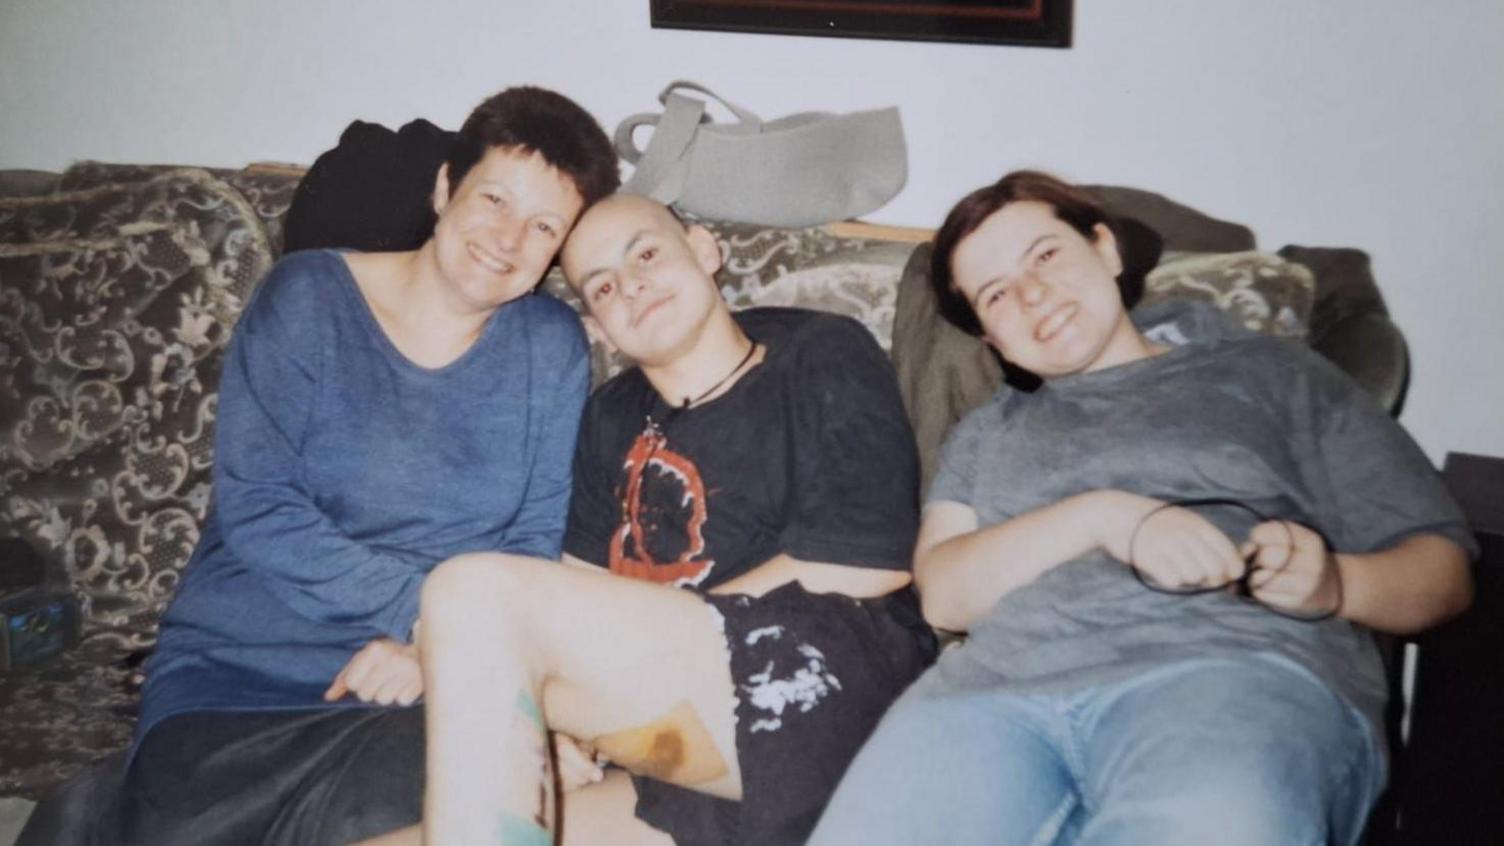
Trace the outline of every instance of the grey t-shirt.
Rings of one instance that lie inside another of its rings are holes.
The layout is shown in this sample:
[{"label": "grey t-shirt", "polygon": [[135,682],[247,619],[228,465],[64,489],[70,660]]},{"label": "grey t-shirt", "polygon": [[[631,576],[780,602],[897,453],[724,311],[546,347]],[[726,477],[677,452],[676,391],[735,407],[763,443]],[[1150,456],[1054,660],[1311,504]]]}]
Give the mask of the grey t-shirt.
[{"label": "grey t-shirt", "polygon": [[[1335,551],[1357,553],[1381,550],[1415,533],[1438,533],[1472,551],[1474,542],[1460,511],[1427,458],[1402,429],[1337,368],[1306,348],[1235,327],[1211,306],[1169,303],[1134,316],[1149,337],[1173,347],[1163,355],[1117,367],[1050,380],[1033,395],[1005,390],[958,423],[945,443],[928,502],[951,501],[973,508],[981,526],[992,525],[1079,493],[1108,487],[1166,500],[1217,497],[1238,500],[1268,517],[1298,521],[1319,531]],[[1008,685],[1023,691],[1064,690],[1120,679],[1174,661],[1200,657],[1237,657],[1260,651],[1286,656],[1324,680],[1380,726],[1385,689],[1380,660],[1368,629],[1337,618],[1313,624],[1284,618],[1252,602],[1221,592],[1186,597],[1156,593],[1137,582],[1127,566],[1099,550],[1060,565],[1006,596],[972,629],[968,644],[945,655],[937,672],[955,687]],[[1238,508],[1200,512],[1240,543],[1256,519]]]}]

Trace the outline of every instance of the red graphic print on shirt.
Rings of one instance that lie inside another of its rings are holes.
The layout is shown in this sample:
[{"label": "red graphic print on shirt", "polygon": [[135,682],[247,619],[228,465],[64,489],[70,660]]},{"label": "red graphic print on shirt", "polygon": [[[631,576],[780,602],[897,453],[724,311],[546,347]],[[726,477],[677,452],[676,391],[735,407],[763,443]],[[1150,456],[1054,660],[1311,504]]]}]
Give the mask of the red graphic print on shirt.
[{"label": "red graphic print on shirt", "polygon": [[666,438],[652,420],[634,441],[624,462],[625,478],[621,492],[622,521],[610,540],[609,567],[616,574],[679,587],[700,585],[716,563],[705,555],[704,527],[707,517],[704,483],[693,460],[666,447]]}]

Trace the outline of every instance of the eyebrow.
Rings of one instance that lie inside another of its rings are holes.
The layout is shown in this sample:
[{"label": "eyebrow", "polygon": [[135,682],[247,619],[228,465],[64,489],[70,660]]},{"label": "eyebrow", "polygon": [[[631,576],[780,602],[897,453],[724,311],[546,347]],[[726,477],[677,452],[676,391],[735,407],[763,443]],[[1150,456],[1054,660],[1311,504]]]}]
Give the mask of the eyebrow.
[{"label": "eyebrow", "polygon": [[1042,242],[1048,239],[1058,237],[1055,233],[1047,233],[1038,237],[1027,246],[1025,250],[1021,252],[1019,258],[1022,259],[1028,255]]},{"label": "eyebrow", "polygon": [[[976,291],[975,295],[971,300],[971,305],[975,306],[977,302],[981,301],[985,292],[996,285],[1006,281],[1003,276],[998,276],[989,280]],[[1032,241],[1019,255],[1020,260],[1028,256],[1040,243],[1059,236],[1055,233],[1045,233]]]},{"label": "eyebrow", "polygon": [[504,192],[510,196],[515,196],[516,193],[511,184],[499,178],[493,177],[480,177],[475,186],[480,189],[495,190],[499,190]]},{"label": "eyebrow", "polygon": [[976,291],[974,296],[970,297],[970,304],[974,307],[983,300],[985,293],[990,289],[1004,281],[1001,277],[995,277],[987,282]]},{"label": "eyebrow", "polygon": [[[633,233],[620,253],[622,257],[628,255],[643,238],[650,234],[650,229],[640,229]],[[579,288],[583,290],[596,277],[609,271],[610,267],[599,267],[591,270],[584,275],[578,284]]]},{"label": "eyebrow", "polygon": [[[482,178],[476,183],[478,188],[491,187],[505,193],[509,201],[514,200],[517,196],[517,192],[512,184],[499,178]],[[562,224],[568,220],[568,216],[555,209],[546,207],[541,207],[530,212],[529,216],[554,218]]]}]

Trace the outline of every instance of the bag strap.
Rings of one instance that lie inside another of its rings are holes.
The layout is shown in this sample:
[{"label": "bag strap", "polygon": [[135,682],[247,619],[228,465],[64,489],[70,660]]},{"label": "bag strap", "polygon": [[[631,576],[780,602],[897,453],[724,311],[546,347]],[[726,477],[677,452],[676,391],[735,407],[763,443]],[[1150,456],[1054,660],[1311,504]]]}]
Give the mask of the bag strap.
[{"label": "bag strap", "polygon": [[[694,99],[701,104],[696,120],[700,123],[713,122],[705,115],[704,103],[696,98],[684,98],[676,93],[680,89],[703,94],[719,103],[738,119],[739,123],[719,125],[733,131],[751,134],[761,130],[764,124],[763,120],[756,114],[723,98],[704,86],[688,80],[676,80],[665,87],[658,97],[667,112],[670,101],[677,97],[681,99]],[[618,155],[630,164],[636,165],[644,154],[635,143],[635,131],[642,126],[657,126],[661,116],[650,113],[640,113],[624,119],[615,130],[613,143]]]},{"label": "bag strap", "polygon": [[669,98],[679,89],[700,93],[718,102],[738,119],[741,124],[746,124],[748,129],[755,129],[761,126],[763,122],[759,116],[751,111],[735,104],[718,95],[703,85],[687,80],[675,80],[667,85],[658,98],[663,105],[667,106]]},{"label": "bag strap", "polygon": [[[688,169],[686,157],[704,114],[705,101],[672,93],[667,98],[663,115],[641,114],[626,118],[616,129],[615,145],[622,158],[636,165],[632,175],[622,187],[622,191],[647,196],[667,204],[676,201],[682,192]],[[647,124],[655,125],[653,135],[645,153],[637,151],[632,135],[635,128]]]},{"label": "bag strap", "polygon": [[[677,93],[681,90],[703,94],[721,104],[738,119],[739,123],[728,125],[736,131],[754,133],[761,129],[763,122],[756,114],[724,99],[700,84],[685,80],[677,80],[668,84],[658,97],[665,109],[661,115],[645,113],[630,116],[617,125],[613,141],[617,154],[635,167],[633,174],[622,187],[623,191],[647,196],[667,204],[673,203],[681,196],[687,176],[689,151],[700,125],[711,122],[706,113],[706,100]],[[636,130],[647,124],[655,128],[645,151],[638,149],[634,136]]]}]

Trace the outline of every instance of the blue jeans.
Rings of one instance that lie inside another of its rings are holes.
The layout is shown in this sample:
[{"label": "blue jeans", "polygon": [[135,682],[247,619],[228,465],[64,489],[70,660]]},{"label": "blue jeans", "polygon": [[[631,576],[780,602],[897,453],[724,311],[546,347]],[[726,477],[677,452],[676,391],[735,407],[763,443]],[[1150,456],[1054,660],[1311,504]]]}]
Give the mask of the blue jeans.
[{"label": "blue jeans", "polygon": [[1349,844],[1355,842],[1386,777],[1384,755],[1363,717],[1305,670],[1280,658],[1252,656],[1238,662],[1205,660],[1176,663],[1122,681],[1062,694],[1021,694],[998,690],[949,691],[932,670],[895,703],[846,775],[809,843],[813,846],[895,844],[1039,846],[1046,844]]}]

